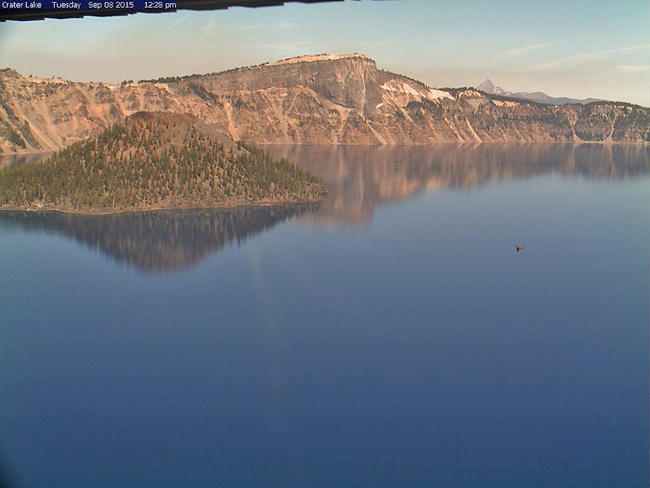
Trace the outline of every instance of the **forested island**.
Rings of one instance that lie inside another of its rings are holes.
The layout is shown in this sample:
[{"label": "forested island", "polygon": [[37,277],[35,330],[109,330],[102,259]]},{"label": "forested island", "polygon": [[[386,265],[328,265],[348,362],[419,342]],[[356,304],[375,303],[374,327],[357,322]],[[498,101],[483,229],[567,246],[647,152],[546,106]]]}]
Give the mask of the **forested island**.
[{"label": "forested island", "polygon": [[317,201],[324,198],[326,191],[320,179],[285,160],[274,160],[253,145],[236,143],[192,115],[144,112],[135,114],[124,121],[110,127],[97,136],[71,145],[52,156],[49,160],[29,166],[6,169],[0,173],[0,209],[47,210],[82,213],[109,213],[154,209],[228,207],[243,205]]}]

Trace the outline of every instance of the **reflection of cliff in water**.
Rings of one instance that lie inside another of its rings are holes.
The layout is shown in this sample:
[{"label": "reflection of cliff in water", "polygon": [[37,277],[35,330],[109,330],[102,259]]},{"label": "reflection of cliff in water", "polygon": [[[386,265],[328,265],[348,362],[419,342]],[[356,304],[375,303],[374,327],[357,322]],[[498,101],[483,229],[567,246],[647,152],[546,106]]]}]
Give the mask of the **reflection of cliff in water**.
[{"label": "reflection of cliff in water", "polygon": [[50,213],[24,212],[0,212],[0,225],[18,226],[29,231],[61,233],[109,256],[117,261],[144,271],[166,271],[190,267],[232,242],[240,243],[253,236],[289,219],[318,210],[318,204],[303,204],[265,207],[245,207],[223,210],[212,209],[119,214],[103,216],[92,216]]},{"label": "reflection of cliff in water", "polygon": [[15,154],[10,154],[0,155],[0,169],[12,167],[18,167],[32,164],[46,160],[54,153],[50,152],[45,152],[43,153]]},{"label": "reflection of cliff in water", "polygon": [[491,143],[474,145],[443,144],[434,146],[375,147],[357,146],[266,146],[267,150],[276,157],[285,157],[320,176],[328,186],[329,194],[317,216],[311,217],[321,223],[336,222],[359,223],[371,217],[377,204],[406,198],[428,189],[472,189],[492,181],[511,180],[552,173],[567,175],[580,175],[592,178],[621,178],[650,173],[650,147],[637,145],[609,145],[591,144],[577,145],[555,144],[505,144]]},{"label": "reflection of cliff in water", "polygon": [[411,197],[423,191],[448,188],[471,189],[492,181],[511,180],[552,173],[603,179],[632,177],[650,173],[650,147],[628,145],[549,145],[541,144],[517,145],[492,143],[476,145],[453,145],[390,147],[344,146],[269,146],[269,152],[276,156],[287,157],[323,178],[329,191],[326,201],[321,204],[271,207],[245,207],[227,210],[172,211],[95,216],[26,212],[0,212],[0,226],[14,225],[32,231],[61,233],[100,251],[119,262],[147,271],[161,271],[186,268],[233,242],[239,242],[291,218],[299,216],[323,224],[344,222],[354,224],[370,219],[377,205]]}]

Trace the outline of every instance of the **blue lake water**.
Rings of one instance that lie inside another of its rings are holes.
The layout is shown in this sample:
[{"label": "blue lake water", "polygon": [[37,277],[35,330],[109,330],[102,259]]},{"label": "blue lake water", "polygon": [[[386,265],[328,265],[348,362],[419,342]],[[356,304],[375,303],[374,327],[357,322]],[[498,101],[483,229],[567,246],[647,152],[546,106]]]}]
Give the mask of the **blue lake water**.
[{"label": "blue lake water", "polygon": [[11,213],[0,214],[0,486],[17,488],[306,487],[647,488],[648,480],[648,281],[650,149],[635,146],[443,145],[436,147],[386,148],[272,147],[272,153],[295,160],[323,177],[331,191],[322,205],[207,211],[166,212],[97,217]]}]

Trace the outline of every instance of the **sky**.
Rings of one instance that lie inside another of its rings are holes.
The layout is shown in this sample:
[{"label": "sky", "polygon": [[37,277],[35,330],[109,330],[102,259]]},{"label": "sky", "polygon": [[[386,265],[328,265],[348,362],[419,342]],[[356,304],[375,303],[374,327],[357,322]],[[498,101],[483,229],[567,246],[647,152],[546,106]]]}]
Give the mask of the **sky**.
[{"label": "sky", "polygon": [[327,53],[362,53],[376,60],[377,67],[409,76],[435,87],[476,86],[487,78],[508,91],[543,91],[550,95],[625,101],[650,106],[650,9],[648,0],[448,0],[374,0],[349,1],[319,4],[297,4],[253,9],[241,8],[203,12],[181,11],[163,14],[139,14],[123,17],[11,22],[0,23],[0,67],[11,67],[24,74],[42,77],[59,76],[76,81],[114,82],[220,71],[306,54]]}]

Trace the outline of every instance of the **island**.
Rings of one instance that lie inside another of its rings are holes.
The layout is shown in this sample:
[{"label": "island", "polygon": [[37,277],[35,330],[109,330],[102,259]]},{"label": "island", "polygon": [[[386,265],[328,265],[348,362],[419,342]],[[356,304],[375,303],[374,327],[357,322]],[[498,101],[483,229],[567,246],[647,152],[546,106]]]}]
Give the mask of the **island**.
[{"label": "island", "polygon": [[0,210],[46,210],[77,213],[112,213],[160,209],[199,208],[221,208],[248,205],[262,205],[321,201],[326,196],[326,189],[320,179],[286,160],[275,160],[254,145],[233,141],[193,115],[152,112],[139,112],[111,126],[96,136],[73,144],[59,151],[46,161],[27,166],[0,171]]}]

